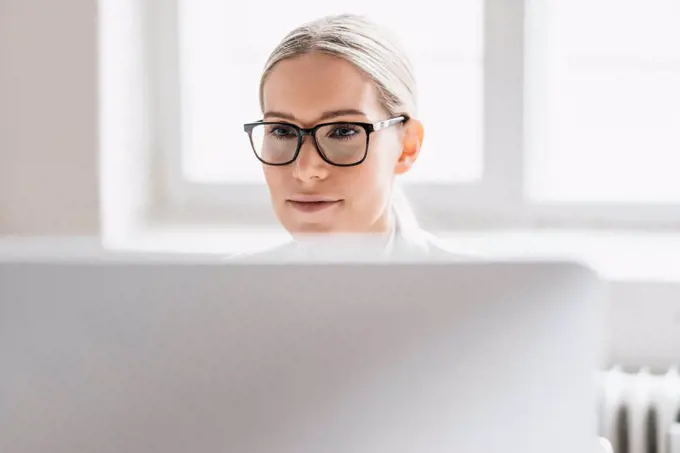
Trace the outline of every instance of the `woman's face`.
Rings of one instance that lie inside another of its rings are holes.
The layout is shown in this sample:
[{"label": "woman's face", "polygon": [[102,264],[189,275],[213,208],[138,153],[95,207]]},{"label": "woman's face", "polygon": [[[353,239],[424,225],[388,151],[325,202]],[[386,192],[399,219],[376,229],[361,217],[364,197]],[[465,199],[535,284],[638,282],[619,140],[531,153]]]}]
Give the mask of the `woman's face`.
[{"label": "woman's face", "polygon": [[[412,124],[392,126],[370,134],[367,158],[359,166],[339,167],[326,163],[317,151],[311,137],[305,136],[299,155],[292,164],[281,166],[264,165],[264,173],[276,214],[283,226],[293,235],[297,233],[358,232],[363,233],[387,231],[392,220],[389,208],[394,173],[404,173],[416,158],[422,136],[422,130],[418,140],[407,140],[404,146],[407,129],[421,126],[415,120]],[[372,81],[347,61],[320,53],[312,53],[279,62],[267,76],[263,89],[264,120],[288,122],[308,129],[320,123],[340,121],[378,122],[389,118],[379,102],[377,91]]]}]

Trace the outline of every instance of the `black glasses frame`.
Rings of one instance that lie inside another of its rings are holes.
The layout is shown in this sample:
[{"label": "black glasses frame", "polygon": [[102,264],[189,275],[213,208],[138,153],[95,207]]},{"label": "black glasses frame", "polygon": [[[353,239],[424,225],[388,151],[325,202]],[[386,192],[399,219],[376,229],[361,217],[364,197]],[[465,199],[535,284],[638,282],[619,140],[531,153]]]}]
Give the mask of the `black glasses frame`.
[{"label": "black glasses frame", "polygon": [[[316,150],[322,159],[328,164],[339,167],[351,167],[363,163],[367,156],[368,152],[370,135],[372,133],[400,123],[406,123],[410,118],[406,115],[401,115],[393,118],[373,123],[346,121],[342,121],[330,122],[318,124],[311,128],[302,128],[294,124],[283,121],[279,121],[267,122],[263,120],[244,124],[244,131],[248,134],[252,149],[257,159],[265,165],[276,166],[284,166],[293,163],[297,158],[300,152],[304,137],[311,136]],[[323,152],[316,138],[316,133],[320,128],[332,125],[352,125],[363,128],[366,133],[366,143],[365,150],[361,159],[355,163],[347,164],[338,164],[331,161]],[[262,125],[278,125],[276,124],[284,125],[292,128],[296,131],[297,137],[297,148],[290,160],[282,163],[272,163],[264,161],[258,154],[255,148],[253,141],[252,132],[255,127]]]}]

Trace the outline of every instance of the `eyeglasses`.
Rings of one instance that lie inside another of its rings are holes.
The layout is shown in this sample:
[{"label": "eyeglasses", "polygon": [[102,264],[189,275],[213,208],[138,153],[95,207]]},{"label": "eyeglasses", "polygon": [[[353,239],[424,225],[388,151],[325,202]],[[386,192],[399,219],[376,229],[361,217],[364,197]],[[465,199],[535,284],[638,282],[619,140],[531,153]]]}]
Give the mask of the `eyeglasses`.
[{"label": "eyeglasses", "polygon": [[311,136],[317,151],[324,161],[334,166],[347,167],[361,164],[366,158],[368,151],[370,134],[385,128],[407,121],[410,117],[403,115],[394,118],[374,123],[356,122],[336,122],[319,124],[311,128],[302,128],[286,122],[269,122],[261,121],[244,124],[244,130],[248,134],[252,148],[257,158],[264,164],[278,166],[287,165],[295,161],[299,154],[305,135]]}]

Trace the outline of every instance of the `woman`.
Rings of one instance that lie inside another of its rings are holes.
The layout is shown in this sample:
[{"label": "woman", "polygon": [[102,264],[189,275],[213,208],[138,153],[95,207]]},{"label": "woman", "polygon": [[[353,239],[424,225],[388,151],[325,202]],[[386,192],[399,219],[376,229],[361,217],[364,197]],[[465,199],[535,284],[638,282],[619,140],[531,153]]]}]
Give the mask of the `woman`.
[{"label": "woman", "polygon": [[437,245],[434,238],[420,229],[400,190],[395,185],[395,177],[409,171],[418,158],[424,135],[423,124],[417,120],[415,79],[407,57],[386,31],[362,17],[353,15],[337,15],[323,18],[299,27],[288,34],[272,53],[265,66],[260,83],[260,103],[264,119],[244,125],[254,152],[262,163],[274,210],[280,222],[294,238],[293,242],[277,249],[277,256],[306,257],[325,249],[326,245],[340,241],[346,253],[367,252],[364,256],[450,258],[455,257]]}]

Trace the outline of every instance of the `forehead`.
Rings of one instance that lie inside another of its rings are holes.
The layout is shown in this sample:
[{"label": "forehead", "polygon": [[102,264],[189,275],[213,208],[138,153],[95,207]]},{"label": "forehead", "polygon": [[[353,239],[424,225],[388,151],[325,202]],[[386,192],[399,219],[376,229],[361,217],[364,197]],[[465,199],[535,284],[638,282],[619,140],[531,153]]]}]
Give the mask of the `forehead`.
[{"label": "forehead", "polygon": [[353,65],[343,59],[319,53],[312,53],[284,60],[276,64],[266,79],[263,88],[263,96],[264,112],[273,111],[290,113],[303,122],[314,122],[323,112],[350,109],[362,110],[370,120],[378,120],[382,115],[382,110],[375,85],[371,79]]}]

